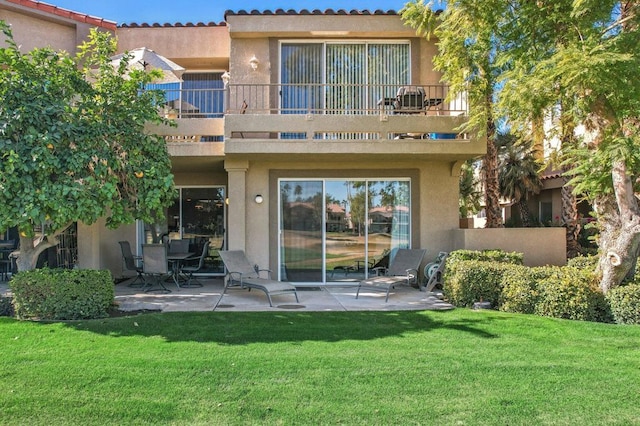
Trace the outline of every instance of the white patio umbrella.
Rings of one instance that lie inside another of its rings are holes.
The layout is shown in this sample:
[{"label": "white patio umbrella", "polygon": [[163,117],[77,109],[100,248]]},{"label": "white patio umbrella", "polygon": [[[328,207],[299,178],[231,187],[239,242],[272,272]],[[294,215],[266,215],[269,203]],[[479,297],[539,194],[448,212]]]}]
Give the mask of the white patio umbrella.
[{"label": "white patio umbrella", "polygon": [[[181,77],[185,69],[177,64],[152,50],[145,47],[129,50],[129,54],[132,55],[128,63],[128,69],[146,70],[149,71],[153,69],[159,69],[163,72],[163,77],[153,82],[159,84],[182,82]],[[118,66],[124,57],[124,54],[119,54],[111,57],[113,66]]]}]

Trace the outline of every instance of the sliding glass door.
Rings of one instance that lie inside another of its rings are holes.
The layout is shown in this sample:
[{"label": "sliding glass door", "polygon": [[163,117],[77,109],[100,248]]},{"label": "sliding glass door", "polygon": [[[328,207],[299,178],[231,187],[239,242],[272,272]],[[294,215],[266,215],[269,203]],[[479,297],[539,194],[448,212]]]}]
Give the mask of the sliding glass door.
[{"label": "sliding glass door", "polygon": [[308,113],[351,114],[360,114],[367,110],[375,109],[379,99],[396,95],[397,88],[410,83],[410,51],[408,42],[318,42],[312,43],[289,42],[281,44],[280,79],[282,84],[281,99],[281,106],[283,113],[303,114]]},{"label": "sliding glass door", "polygon": [[373,179],[317,179],[313,180],[280,180],[279,261],[281,279],[296,282],[334,282],[357,281],[373,273],[373,268],[387,264],[391,252],[396,248],[408,248],[410,244],[410,183],[408,179],[377,180]]},{"label": "sliding glass door", "polygon": [[160,243],[168,240],[183,239],[189,241],[189,251],[200,254],[205,243],[209,241],[209,252],[205,259],[205,264],[200,273],[219,274],[224,273],[224,268],[216,252],[224,247],[225,235],[225,187],[186,187],[178,189],[179,195],[171,206],[165,212],[165,220],[158,223],[144,225],[142,243]]}]

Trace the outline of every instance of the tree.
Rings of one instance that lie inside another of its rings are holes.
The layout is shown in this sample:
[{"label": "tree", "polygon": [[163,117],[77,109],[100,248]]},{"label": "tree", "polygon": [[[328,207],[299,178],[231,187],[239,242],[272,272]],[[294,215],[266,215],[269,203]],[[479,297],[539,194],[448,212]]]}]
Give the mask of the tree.
[{"label": "tree", "polygon": [[519,143],[508,135],[501,135],[500,139],[505,140],[504,144],[500,144],[499,155],[499,180],[501,196],[511,200],[518,206],[521,220],[523,227],[530,227],[530,213],[527,202],[530,194],[538,194],[542,188],[542,183],[539,174],[540,164],[535,158],[533,154],[531,145]]},{"label": "tree", "polygon": [[[103,216],[110,228],[139,219],[152,223],[174,199],[174,187],[166,145],[160,137],[145,133],[144,128],[148,122],[165,122],[159,115],[157,106],[164,102],[161,92],[140,90],[159,75],[140,71],[127,72],[125,60],[115,69],[109,62],[115,50],[115,41],[107,34],[93,30],[75,57],[47,48],[39,48],[25,54],[20,52],[6,23],[0,21],[0,27],[6,37],[6,47],[0,49],[0,229],[17,227],[20,234],[20,255],[17,263],[20,270],[34,269],[40,252],[57,244],[57,235],[71,223],[80,221],[90,225]],[[43,238],[35,239],[36,229],[41,227]]]},{"label": "tree", "polygon": [[[592,203],[598,218],[600,259],[598,270],[601,278],[600,285],[603,293],[620,284],[635,267],[640,243],[640,207],[635,196],[640,170],[640,122],[638,113],[640,109],[639,48],[640,1],[555,0],[538,2],[510,1],[509,13],[503,13],[505,32],[500,36],[511,42],[509,49],[501,52],[501,61],[511,69],[503,75],[505,82],[500,98],[512,122],[522,123],[542,112],[560,108],[562,132],[569,142],[563,149],[564,163],[577,194],[584,194]],[[585,128],[581,136],[572,130],[579,127]],[[506,21],[512,24],[508,31]]]},{"label": "tree", "polygon": [[470,109],[467,131],[487,137],[487,152],[482,161],[481,174],[485,191],[486,228],[503,227],[500,202],[498,176],[498,155],[495,142],[496,132],[496,124],[494,102],[497,80],[502,70],[496,59],[496,32],[501,18],[500,9],[503,5],[500,0],[453,0],[448,2],[445,10],[441,13],[432,11],[432,3],[425,4],[423,0],[414,0],[404,6],[400,13],[406,24],[416,29],[418,34],[437,38],[439,46],[438,53],[434,59],[435,69],[443,72],[443,80],[450,85],[449,96],[453,97],[466,92],[469,101]]},{"label": "tree", "polygon": [[482,193],[478,190],[479,184],[475,171],[475,160],[467,160],[462,166],[461,168],[459,184],[459,213],[461,218],[466,218],[476,213],[480,210],[481,206]]}]

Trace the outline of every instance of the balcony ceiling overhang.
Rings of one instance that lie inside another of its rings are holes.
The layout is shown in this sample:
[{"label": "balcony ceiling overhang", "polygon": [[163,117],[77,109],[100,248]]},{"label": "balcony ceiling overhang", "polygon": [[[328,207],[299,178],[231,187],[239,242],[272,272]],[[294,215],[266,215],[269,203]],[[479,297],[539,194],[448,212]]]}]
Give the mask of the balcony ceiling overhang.
[{"label": "balcony ceiling overhang", "polygon": [[226,140],[225,159],[243,159],[252,161],[318,163],[337,164],[335,163],[362,164],[374,162],[396,162],[439,161],[456,162],[478,157],[486,154],[486,141],[480,139],[471,141],[467,140],[455,141],[450,140],[434,141],[415,139],[397,140],[370,142],[343,141],[339,142],[319,141],[315,142],[303,141],[288,141],[260,140],[255,144],[247,144],[245,140]]},{"label": "balcony ceiling overhang", "polygon": [[222,172],[224,171],[224,157],[210,158],[212,157],[185,156],[180,157],[171,157],[172,173],[191,173]]}]

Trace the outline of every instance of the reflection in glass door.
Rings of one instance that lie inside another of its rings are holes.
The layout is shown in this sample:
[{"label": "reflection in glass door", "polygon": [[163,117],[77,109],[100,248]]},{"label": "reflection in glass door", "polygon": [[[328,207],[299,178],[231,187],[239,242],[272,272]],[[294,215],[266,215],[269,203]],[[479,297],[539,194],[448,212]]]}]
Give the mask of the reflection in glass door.
[{"label": "reflection in glass door", "polygon": [[312,181],[302,180],[280,181],[280,265],[281,279],[296,282],[349,282],[358,281],[374,273],[376,268],[388,266],[389,258],[395,248],[408,248],[410,244],[410,180],[349,180],[325,179]]},{"label": "reflection in glass door", "polygon": [[327,180],[326,185],[326,196],[327,204],[325,244],[326,248],[326,268],[325,273],[326,281],[337,281],[353,279],[359,277],[364,278],[367,264],[366,257],[366,212],[369,199],[366,189],[366,181],[348,180]]},{"label": "reflection in glass door", "polygon": [[144,225],[144,242],[149,243],[157,243],[169,240],[182,239],[189,239],[189,250],[195,253],[200,253],[206,241],[209,241],[209,252],[206,258],[202,273],[224,273],[224,268],[217,254],[219,250],[223,248],[225,236],[225,189],[221,187],[194,187],[192,188],[180,188],[178,197],[165,213],[166,220],[161,223]]},{"label": "reflection in glass door", "polygon": [[323,183],[319,181],[281,181],[280,186],[280,274],[281,280],[296,282],[317,282],[322,281],[323,262],[323,246],[322,242],[323,228]]}]

